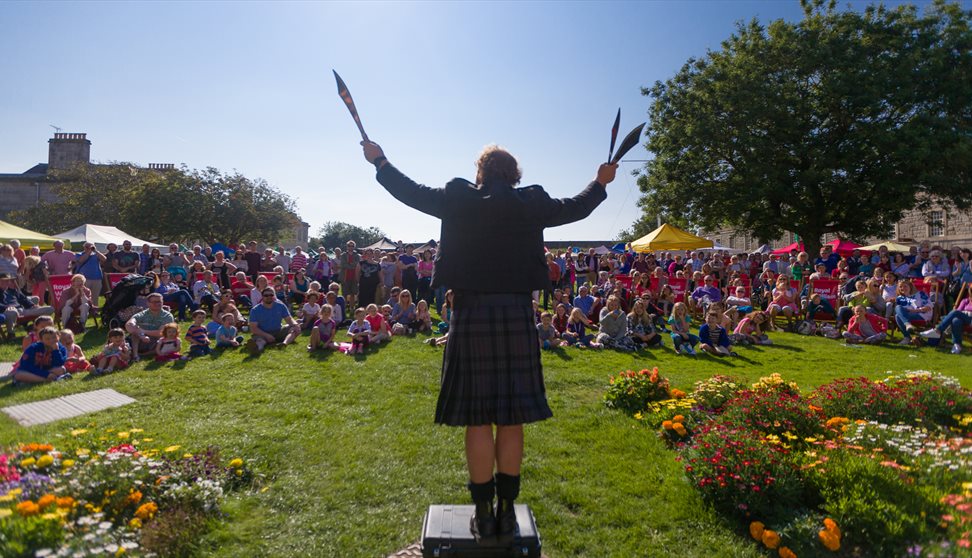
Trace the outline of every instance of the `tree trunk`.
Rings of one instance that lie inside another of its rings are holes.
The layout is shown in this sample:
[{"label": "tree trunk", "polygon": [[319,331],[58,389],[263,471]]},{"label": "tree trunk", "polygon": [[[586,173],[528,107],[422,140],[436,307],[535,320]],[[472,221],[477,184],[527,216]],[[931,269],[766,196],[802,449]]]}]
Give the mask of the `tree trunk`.
[{"label": "tree trunk", "polygon": [[822,235],[820,231],[801,230],[796,231],[804,245],[805,250],[808,254],[811,262],[819,256],[822,244],[820,240]]}]

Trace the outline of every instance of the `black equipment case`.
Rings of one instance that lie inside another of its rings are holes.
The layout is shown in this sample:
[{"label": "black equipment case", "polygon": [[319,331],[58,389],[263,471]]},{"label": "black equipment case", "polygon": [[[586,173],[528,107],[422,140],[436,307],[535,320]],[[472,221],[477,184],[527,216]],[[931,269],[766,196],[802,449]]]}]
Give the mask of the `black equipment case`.
[{"label": "black equipment case", "polygon": [[478,543],[470,531],[470,520],[476,508],[472,505],[431,505],[424,519],[422,541],[423,558],[541,558],[541,542],[531,510],[524,504],[514,504],[518,526],[511,541],[500,542],[495,540]]}]

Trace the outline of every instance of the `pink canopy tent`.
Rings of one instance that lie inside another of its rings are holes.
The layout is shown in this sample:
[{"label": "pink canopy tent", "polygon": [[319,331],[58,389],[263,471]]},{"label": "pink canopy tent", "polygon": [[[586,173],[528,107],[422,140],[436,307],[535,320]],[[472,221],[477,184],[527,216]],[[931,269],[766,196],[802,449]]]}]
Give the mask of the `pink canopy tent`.
[{"label": "pink canopy tent", "polygon": [[[843,256],[848,256],[852,255],[854,249],[860,248],[860,245],[849,241],[838,239],[832,241],[825,244],[831,246],[838,255]],[[771,254],[781,255],[788,254],[791,250],[804,251],[805,249],[802,242],[797,242],[785,247],[772,251]]]}]

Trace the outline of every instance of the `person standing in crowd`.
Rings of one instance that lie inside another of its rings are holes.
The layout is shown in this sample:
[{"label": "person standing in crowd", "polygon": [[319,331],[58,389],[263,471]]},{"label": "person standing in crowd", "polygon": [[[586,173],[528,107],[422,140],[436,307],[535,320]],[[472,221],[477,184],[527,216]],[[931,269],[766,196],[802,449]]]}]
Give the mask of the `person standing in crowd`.
[{"label": "person standing in crowd", "polygon": [[[257,246],[256,241],[250,241],[247,246],[247,249],[244,258],[247,264],[247,270],[250,276],[251,280],[255,282],[261,271],[262,258]],[[254,300],[252,303],[257,304],[258,300]]]},{"label": "person standing in crowd", "polygon": [[114,272],[128,274],[137,273],[141,259],[138,253],[134,252],[130,241],[125,240],[121,251],[115,253],[113,259],[112,265]]},{"label": "person standing in crowd", "polygon": [[[606,185],[614,179],[618,165],[601,164],[596,177],[579,196],[567,199],[553,199],[539,186],[516,189],[522,175],[515,157],[497,146],[489,146],[479,155],[476,184],[456,178],[440,189],[418,185],[390,164],[377,143],[362,142],[365,159],[376,166],[378,181],[396,200],[442,220],[441,244],[432,285],[447,284],[454,290],[455,307],[443,361],[441,387],[436,413],[436,423],[466,427],[465,440],[470,492],[476,508],[470,526],[476,538],[512,537],[517,524],[513,504],[519,492],[523,444],[523,424],[552,417],[545,394],[531,292],[549,287],[549,278],[542,264],[543,229],[583,219],[606,198]],[[496,249],[505,255],[506,265],[497,270],[481,253]],[[493,498],[500,496],[494,512]]]},{"label": "person standing in crowd", "polygon": [[405,253],[399,256],[399,267],[401,278],[401,286],[403,290],[408,290],[411,292],[417,292],[418,281],[417,268],[418,260],[413,253],[414,248],[411,246],[405,246]]},{"label": "person standing in crowd", "polygon": [[375,250],[369,248],[364,251],[363,257],[360,263],[359,294],[359,298],[357,306],[365,308],[376,302],[376,294],[382,282],[382,267],[375,257]]},{"label": "person standing in crowd", "polygon": [[296,246],[294,249],[294,254],[291,259],[289,269],[290,272],[295,272],[299,269],[303,269],[306,270],[308,262],[307,257],[300,246]]},{"label": "person standing in crowd", "polygon": [[74,271],[84,276],[85,280],[85,286],[90,290],[93,307],[91,311],[97,311],[97,309],[102,290],[103,276],[102,265],[106,260],[106,256],[96,250],[95,245],[90,242],[85,242],[82,252],[77,254],[74,263]]}]

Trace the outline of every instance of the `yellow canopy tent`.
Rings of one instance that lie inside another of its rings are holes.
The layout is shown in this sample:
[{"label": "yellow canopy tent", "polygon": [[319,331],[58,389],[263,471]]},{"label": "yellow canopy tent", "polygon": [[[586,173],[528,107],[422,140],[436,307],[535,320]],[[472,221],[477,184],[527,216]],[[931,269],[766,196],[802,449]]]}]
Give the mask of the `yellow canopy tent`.
[{"label": "yellow canopy tent", "polygon": [[664,250],[689,250],[703,248],[712,248],[714,245],[712,241],[694,235],[669,224],[663,225],[641,238],[631,243],[632,250],[643,253]]},{"label": "yellow canopy tent", "polygon": [[[64,240],[22,228],[4,221],[0,221],[0,243],[8,243],[13,239],[19,240],[23,249],[29,252],[30,247],[37,246],[43,251],[49,250],[53,249],[53,243],[57,240]],[[70,247],[70,242],[65,243]]]},{"label": "yellow canopy tent", "polygon": [[885,246],[889,252],[901,252],[907,254],[911,247],[891,241],[886,241],[873,244],[872,245],[859,247],[858,249],[862,251],[875,251],[879,250],[881,246]]}]

